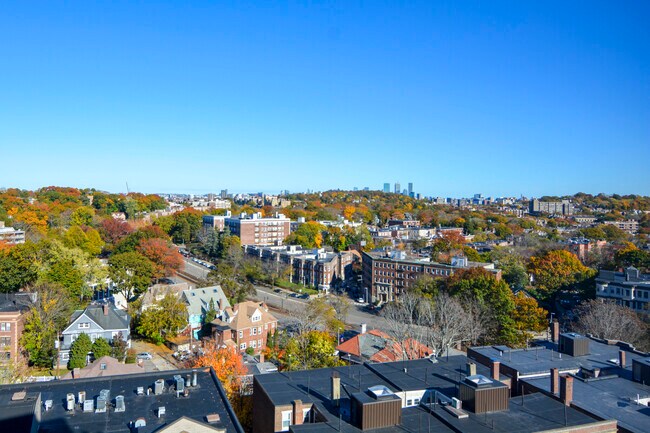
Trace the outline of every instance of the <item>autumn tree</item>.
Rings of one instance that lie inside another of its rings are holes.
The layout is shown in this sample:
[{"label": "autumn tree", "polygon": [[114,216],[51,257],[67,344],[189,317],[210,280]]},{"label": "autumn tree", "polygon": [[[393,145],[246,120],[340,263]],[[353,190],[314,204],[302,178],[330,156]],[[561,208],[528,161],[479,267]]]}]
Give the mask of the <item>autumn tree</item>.
[{"label": "autumn tree", "polygon": [[452,257],[463,252],[463,247],[465,243],[464,237],[456,231],[447,231],[442,233],[442,235],[434,240],[432,244],[431,260],[439,262],[450,262]]},{"label": "autumn tree", "polygon": [[343,363],[335,356],[336,346],[336,338],[327,332],[316,330],[312,330],[302,334],[295,335],[290,338],[285,335],[279,337],[283,340],[280,346],[280,351],[277,360],[282,370],[307,370],[311,369],[337,366]]},{"label": "autumn tree", "polygon": [[169,242],[159,238],[142,239],[137,248],[138,251],[152,262],[154,267],[154,278],[158,278],[173,276],[184,266],[183,259],[177,249],[172,246]]},{"label": "autumn tree", "polygon": [[193,359],[190,364],[191,368],[208,367],[214,369],[216,375],[223,386],[229,399],[233,400],[240,395],[242,384],[242,377],[248,374],[246,367],[244,366],[242,357],[234,348],[226,347],[221,347],[213,340],[206,340],[203,349],[203,354]]},{"label": "autumn tree", "polygon": [[102,235],[104,239],[111,247],[117,244],[124,238],[128,235],[133,232],[133,228],[128,222],[112,218],[107,218],[102,220],[100,229]]},{"label": "autumn tree", "polygon": [[95,213],[94,209],[86,206],[82,206],[75,209],[72,213],[70,219],[70,224],[73,226],[89,226],[92,224]]},{"label": "autumn tree", "polygon": [[538,333],[546,330],[548,326],[547,319],[548,312],[539,306],[537,302],[534,298],[526,296],[521,290],[517,295],[514,296],[515,308],[513,314],[514,324],[518,334],[518,339],[515,346],[520,347],[525,347],[532,338],[534,333]]},{"label": "autumn tree", "polygon": [[542,298],[553,298],[560,289],[567,288],[583,282],[596,274],[596,271],[583,265],[575,254],[565,250],[551,250],[541,255],[531,257],[528,267],[529,272],[533,275],[535,290]]}]

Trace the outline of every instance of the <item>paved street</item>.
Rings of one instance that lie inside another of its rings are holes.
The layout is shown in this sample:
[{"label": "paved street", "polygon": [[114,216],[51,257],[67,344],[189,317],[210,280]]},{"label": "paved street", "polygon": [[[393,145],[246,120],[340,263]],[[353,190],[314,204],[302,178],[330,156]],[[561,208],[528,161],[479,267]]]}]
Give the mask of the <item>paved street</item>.
[{"label": "paved street", "polygon": [[[281,310],[285,310],[292,313],[302,313],[308,300],[290,297],[291,292],[282,290],[278,294],[270,288],[261,286],[255,286],[257,297],[256,299],[265,302],[270,306]],[[362,306],[356,303],[351,305],[347,316],[346,323],[354,327],[356,327],[363,323],[367,324],[368,328],[379,327],[383,326],[383,320],[375,315],[362,311]],[[184,272],[194,278],[205,278],[209,272],[209,269],[185,257],[185,265]],[[181,275],[176,278],[187,281],[192,284],[195,283]]]}]

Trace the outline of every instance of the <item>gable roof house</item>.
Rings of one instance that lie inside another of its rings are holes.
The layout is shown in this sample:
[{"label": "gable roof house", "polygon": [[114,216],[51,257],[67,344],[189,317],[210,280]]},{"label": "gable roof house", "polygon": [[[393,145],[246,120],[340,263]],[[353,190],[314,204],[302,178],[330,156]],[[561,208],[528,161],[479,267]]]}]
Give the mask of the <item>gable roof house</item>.
[{"label": "gable roof house", "polygon": [[237,304],[233,307],[226,308],[221,319],[217,319],[212,322],[212,334],[214,339],[220,344],[238,349],[241,352],[245,352],[248,348],[252,348],[257,354],[266,346],[267,338],[269,332],[274,333],[277,328],[277,319],[268,311],[268,307],[264,302],[246,301]]},{"label": "gable roof house", "polygon": [[59,350],[59,361],[61,365],[65,365],[69,359],[69,354],[72,343],[83,333],[87,334],[93,342],[98,338],[104,338],[110,343],[114,337],[121,334],[123,339],[127,342],[127,347],[130,347],[131,342],[130,337],[130,315],[125,311],[121,310],[110,304],[91,304],[83,310],[77,310],[72,314],[69,325],[61,334],[61,338]]},{"label": "gable roof house", "polygon": [[[337,346],[340,358],[355,363],[371,362],[373,363],[390,362],[402,360],[403,350],[401,344],[393,340],[389,335],[382,331],[375,329],[365,332],[362,328],[362,332]],[[433,352],[433,350],[415,339],[409,338],[404,343],[404,349],[409,359],[418,359],[430,356]]]},{"label": "gable roof house", "polygon": [[171,294],[180,297],[184,291],[190,289],[189,283],[183,282],[182,283],[168,284],[156,284],[148,288],[146,292],[142,293],[141,312],[143,312],[155,305],[156,303],[161,301],[166,295]]},{"label": "gable roof house", "polygon": [[187,304],[188,318],[188,322],[194,338],[198,339],[201,328],[204,323],[206,313],[209,311],[211,300],[213,302],[216,313],[216,317],[221,317],[226,309],[230,308],[230,304],[221,287],[218,285],[208,287],[195,289],[183,290],[182,297]]}]

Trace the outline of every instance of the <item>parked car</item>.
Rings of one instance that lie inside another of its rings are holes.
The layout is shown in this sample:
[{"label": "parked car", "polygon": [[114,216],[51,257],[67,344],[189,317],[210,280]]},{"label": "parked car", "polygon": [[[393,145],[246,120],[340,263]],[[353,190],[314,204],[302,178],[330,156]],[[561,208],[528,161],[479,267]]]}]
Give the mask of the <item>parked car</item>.
[{"label": "parked car", "polygon": [[136,356],[137,359],[150,360],[154,357],[153,356],[151,353],[147,352],[141,352],[143,353],[138,353]]},{"label": "parked car", "polygon": [[358,299],[357,297],[357,302],[360,303],[365,303],[365,301],[363,297],[359,297]]}]

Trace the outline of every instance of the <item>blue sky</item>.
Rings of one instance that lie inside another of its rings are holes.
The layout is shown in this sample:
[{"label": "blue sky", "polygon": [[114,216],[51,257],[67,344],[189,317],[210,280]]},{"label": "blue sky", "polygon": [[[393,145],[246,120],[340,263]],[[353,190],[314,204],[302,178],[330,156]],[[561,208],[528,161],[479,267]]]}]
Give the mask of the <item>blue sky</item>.
[{"label": "blue sky", "polygon": [[227,188],[233,191],[268,191],[369,187],[380,190],[384,182],[414,182],[416,191],[428,195],[465,196],[480,192],[486,195],[533,195],[590,192],[650,194],[650,2],[409,1],[199,2],[3,2],[0,6],[0,166],[0,186],[32,189],[48,185],[91,187],[118,192],[126,189],[150,192],[205,192]]}]

